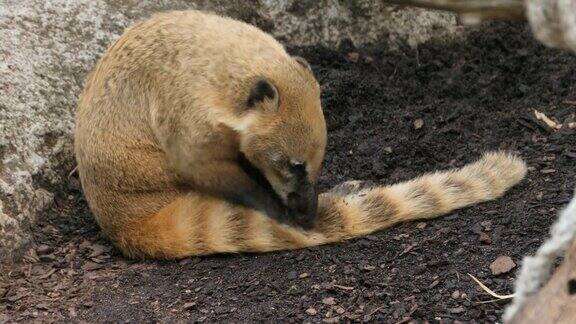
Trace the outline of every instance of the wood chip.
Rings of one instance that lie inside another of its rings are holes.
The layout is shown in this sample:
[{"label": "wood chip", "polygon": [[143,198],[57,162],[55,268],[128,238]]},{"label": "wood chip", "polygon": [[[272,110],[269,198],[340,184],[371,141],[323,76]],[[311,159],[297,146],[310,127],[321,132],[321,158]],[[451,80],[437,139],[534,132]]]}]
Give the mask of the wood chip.
[{"label": "wood chip", "polygon": [[92,251],[88,257],[89,258],[93,258],[101,255],[110,251],[110,247],[105,246],[95,243],[93,245],[92,243],[89,247]]},{"label": "wood chip", "polygon": [[354,290],[354,287],[345,286],[334,284],[333,287],[338,288],[344,290]]},{"label": "wood chip", "polygon": [[562,126],[563,125],[559,124],[552,120],[543,113],[539,112],[538,110],[534,109],[534,114],[536,118],[537,119],[542,121],[549,127],[554,130],[557,130],[561,128]]},{"label": "wood chip", "polygon": [[540,171],[541,173],[546,174],[556,173],[558,171],[554,169],[544,169]]},{"label": "wood chip", "polygon": [[40,279],[45,279],[49,277],[56,272],[56,269],[53,268],[51,269],[46,273],[38,277]]},{"label": "wood chip", "polygon": [[440,282],[440,280],[436,279],[438,280],[434,280],[429,286],[428,289],[431,289],[437,286]]},{"label": "wood chip", "polygon": [[83,270],[88,271],[92,271],[97,270],[103,268],[103,265],[94,262],[88,261],[82,266],[82,268]]}]

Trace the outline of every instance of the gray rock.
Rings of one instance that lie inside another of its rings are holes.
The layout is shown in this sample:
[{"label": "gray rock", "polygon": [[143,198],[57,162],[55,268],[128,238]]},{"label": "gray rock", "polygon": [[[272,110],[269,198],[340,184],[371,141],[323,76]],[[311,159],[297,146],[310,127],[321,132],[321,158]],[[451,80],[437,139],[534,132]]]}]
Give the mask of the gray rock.
[{"label": "gray rock", "polygon": [[440,39],[453,37],[458,34],[455,18],[451,15],[413,9],[403,9],[387,6],[378,1],[356,0],[345,1],[327,0],[320,1],[272,0],[248,1],[203,0],[187,1],[90,0],[5,0],[0,3],[0,116],[0,261],[12,259],[20,248],[30,241],[27,230],[38,214],[48,206],[57,192],[65,189],[65,177],[74,167],[72,144],[73,117],[77,99],[86,74],[106,48],[133,22],[160,10],[194,8],[214,11],[252,23],[269,32],[286,44],[298,45],[323,44],[334,47],[342,38],[349,38],[357,45],[378,41],[385,41],[392,45],[405,41],[414,46],[433,37]]}]

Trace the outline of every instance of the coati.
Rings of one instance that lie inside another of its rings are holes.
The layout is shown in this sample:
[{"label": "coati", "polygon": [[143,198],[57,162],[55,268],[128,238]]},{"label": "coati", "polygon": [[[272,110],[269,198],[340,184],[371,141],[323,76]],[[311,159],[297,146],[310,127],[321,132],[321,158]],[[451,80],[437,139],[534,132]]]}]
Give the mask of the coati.
[{"label": "coati", "polygon": [[130,257],[172,259],[195,255],[237,252],[259,252],[299,248],[339,241],[373,232],[399,222],[442,215],[452,210],[499,197],[524,177],[527,168],[520,159],[503,152],[488,153],[476,162],[458,169],[428,174],[416,179],[390,186],[367,187],[358,182],[345,183],[319,196],[314,189],[324,156],[327,134],[320,99],[320,87],[305,59],[290,56],[283,47],[269,35],[253,26],[232,19],[197,11],[177,11],[158,14],[129,28],[102,57],[88,77],[76,112],[75,150],[82,187],[90,207],[100,227],[123,253]]}]

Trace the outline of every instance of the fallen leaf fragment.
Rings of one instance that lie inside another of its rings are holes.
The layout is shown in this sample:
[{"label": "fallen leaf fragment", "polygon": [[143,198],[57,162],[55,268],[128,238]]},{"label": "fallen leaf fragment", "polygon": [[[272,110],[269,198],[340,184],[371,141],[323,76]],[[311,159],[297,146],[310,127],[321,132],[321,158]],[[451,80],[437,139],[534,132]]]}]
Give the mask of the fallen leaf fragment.
[{"label": "fallen leaf fragment", "polygon": [[501,274],[506,273],[513,269],[516,265],[513,261],[509,256],[500,256],[490,264],[490,269],[493,275],[497,275]]},{"label": "fallen leaf fragment", "polygon": [[440,280],[435,280],[429,285],[428,289],[431,289],[437,286],[440,282]]}]

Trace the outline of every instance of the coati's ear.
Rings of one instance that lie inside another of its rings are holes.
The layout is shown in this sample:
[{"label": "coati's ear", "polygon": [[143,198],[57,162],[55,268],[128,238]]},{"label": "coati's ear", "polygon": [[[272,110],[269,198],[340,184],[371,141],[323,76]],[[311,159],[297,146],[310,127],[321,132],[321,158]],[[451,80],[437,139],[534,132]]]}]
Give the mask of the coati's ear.
[{"label": "coati's ear", "polygon": [[303,58],[298,56],[293,56],[294,60],[302,66],[307,69],[311,71],[312,71],[310,64]]},{"label": "coati's ear", "polygon": [[260,79],[255,82],[251,88],[246,104],[248,109],[252,109],[261,104],[266,104],[266,108],[271,108],[274,110],[278,110],[279,96],[278,91],[276,87],[269,81],[265,79]]}]

